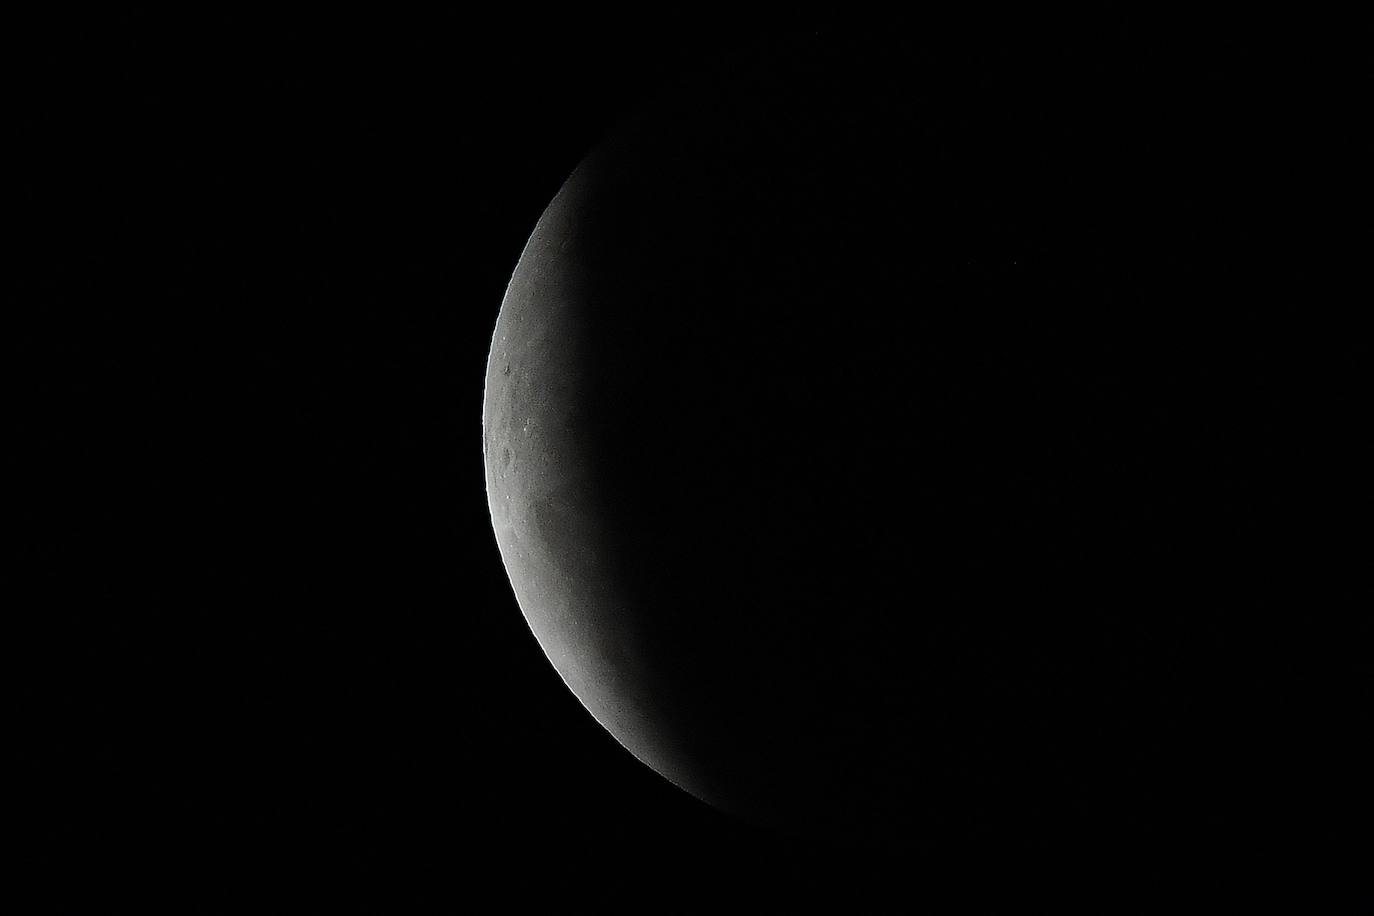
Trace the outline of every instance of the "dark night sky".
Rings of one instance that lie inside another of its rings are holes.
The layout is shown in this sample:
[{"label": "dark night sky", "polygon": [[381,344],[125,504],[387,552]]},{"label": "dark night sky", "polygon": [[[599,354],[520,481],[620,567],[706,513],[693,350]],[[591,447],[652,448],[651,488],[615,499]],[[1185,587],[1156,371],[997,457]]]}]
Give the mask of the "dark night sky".
[{"label": "dark night sky", "polygon": [[[571,169],[609,128],[685,68],[750,42],[760,30],[664,21],[476,22],[457,15],[383,22],[165,21],[148,16],[49,34],[18,82],[25,166],[10,182],[30,227],[18,252],[26,323],[19,341],[41,360],[20,389],[35,462],[23,511],[27,568],[37,576],[35,666],[19,694],[34,731],[18,748],[36,818],[23,865],[42,874],[53,901],[168,898],[183,912],[372,908],[385,912],[464,910],[482,899],[657,912],[718,906],[726,890],[759,904],[889,894],[960,900],[963,886],[1010,893],[1021,865],[870,859],[768,837],[712,811],[637,763],[594,723],[546,662],[517,609],[490,528],[483,487],[480,420],[485,357],[503,291],[531,227]],[[1067,863],[1028,863],[1043,882],[1102,890]],[[1136,889],[1105,884],[1108,900],[1130,901]]]},{"label": "dark night sky", "polygon": [[515,605],[490,528],[483,485],[480,422],[486,352],[505,285],[534,222],[577,160],[632,105],[701,52],[703,32],[652,25],[631,41],[603,24],[554,24],[522,34],[453,17],[344,25],[133,20],[89,40],[101,53],[56,42],[26,76],[26,137],[33,156],[19,190],[33,208],[31,296],[39,305],[31,338],[46,367],[29,381],[41,472],[31,526],[46,663],[25,688],[40,739],[26,747],[42,817],[29,853],[63,896],[119,888],[168,893],[194,911],[265,894],[329,906],[375,899],[385,911],[456,908],[486,894],[575,905],[627,902],[646,890],[688,900],[755,858],[760,841],[639,765],[593,722],[544,659]]}]

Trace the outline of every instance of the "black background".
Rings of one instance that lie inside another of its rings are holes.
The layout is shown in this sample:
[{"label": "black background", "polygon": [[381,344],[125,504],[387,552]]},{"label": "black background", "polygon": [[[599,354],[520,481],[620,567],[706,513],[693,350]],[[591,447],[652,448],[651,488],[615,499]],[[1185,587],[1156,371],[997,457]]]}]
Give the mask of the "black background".
[{"label": "black background", "polygon": [[131,900],[166,895],[193,911],[308,905],[456,911],[493,896],[507,905],[632,906],[647,892],[669,909],[735,883],[765,844],[633,760],[589,717],[545,660],[516,606],[490,528],[483,485],[480,415],[486,352],[505,285],[536,218],[586,150],[659,83],[732,37],[658,21],[629,36],[612,22],[475,23],[454,15],[414,21],[303,23],[130,18],[106,27],[72,23],[48,38],[23,76],[25,164],[16,188],[32,221],[21,252],[38,370],[25,384],[37,458],[27,542],[40,585],[41,662],[23,687],[36,735],[22,750],[39,819],[27,853],[55,899]]},{"label": "black background", "polygon": [[[778,31],[666,21],[560,20],[475,22],[456,14],[416,20],[303,22],[139,18],[46,31],[17,81],[23,162],[11,186],[28,226],[18,254],[25,322],[18,338],[40,361],[22,383],[24,441],[36,454],[19,519],[39,589],[29,619],[39,624],[19,698],[33,725],[19,744],[25,798],[38,808],[24,860],[59,906],[85,895],[110,903],[165,897],[185,911],[353,909],[441,911],[536,904],[674,911],[738,901],[789,906],[818,897],[854,903],[896,892],[911,901],[1019,892],[1023,877],[1007,864],[949,863],[866,857],[757,833],[690,798],[632,759],[589,717],[546,662],[515,605],[490,528],[482,483],[480,412],[485,358],[501,296],[532,225],[575,164],[620,119],[685,69]],[[1075,872],[1073,863],[1029,863],[1055,892],[1090,889],[1119,909],[1147,890]]]}]

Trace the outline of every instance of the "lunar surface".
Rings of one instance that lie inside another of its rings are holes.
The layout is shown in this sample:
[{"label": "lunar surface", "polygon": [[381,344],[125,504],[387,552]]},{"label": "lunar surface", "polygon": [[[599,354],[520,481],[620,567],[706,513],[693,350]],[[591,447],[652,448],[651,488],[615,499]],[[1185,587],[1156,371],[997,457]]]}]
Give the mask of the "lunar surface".
[{"label": "lunar surface", "polygon": [[484,450],[492,524],[521,609],[550,662],[593,716],[639,759],[699,798],[747,818],[811,835],[928,846],[1057,844],[1080,850],[1122,840],[1201,843],[1225,818],[1188,819],[1200,798],[1223,811],[1244,793],[1234,774],[1260,714],[1243,700],[1243,654],[1227,650],[1238,614],[1262,621],[1281,590],[1246,592],[1247,571],[1273,548],[1266,423],[1276,396],[1277,330],[1247,307],[1258,215],[1246,155],[1255,137],[1233,92],[1203,77],[1177,83],[1107,61],[940,59],[901,40],[800,43],[704,69],[619,130],[580,165],[534,228],[500,309],[485,379]]},{"label": "lunar surface", "polygon": [[619,570],[620,560],[606,530],[605,509],[597,491],[595,429],[579,406],[588,380],[586,336],[586,292],[577,281],[580,259],[586,256],[576,225],[579,207],[586,207],[586,180],[579,175],[569,180],[540,221],[526,247],[507,292],[493,340],[486,386],[485,430],[488,495],[496,536],[522,611],[551,663],[592,715],[639,759],[685,788],[697,789],[689,762],[681,754],[671,725],[673,716],[659,707]]}]

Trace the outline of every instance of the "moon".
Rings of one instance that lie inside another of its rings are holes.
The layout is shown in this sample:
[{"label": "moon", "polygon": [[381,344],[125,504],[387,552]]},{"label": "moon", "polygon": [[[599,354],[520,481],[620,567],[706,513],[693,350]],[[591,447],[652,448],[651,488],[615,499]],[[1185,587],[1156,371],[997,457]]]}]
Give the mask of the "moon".
[{"label": "moon", "polygon": [[696,797],[746,818],[811,835],[933,844],[1037,844],[1050,834],[1081,849],[1106,836],[1175,836],[1186,798],[1230,799],[1226,764],[1242,746],[1224,651],[1224,603],[1180,601],[1234,585],[1264,535],[1261,455],[1266,349],[1232,346],[1241,296],[1234,269],[1255,226],[1234,153],[1249,141],[1235,123],[1224,134],[1193,114],[1209,95],[1206,83],[1173,88],[1103,64],[1057,73],[1004,60],[945,60],[895,41],[802,41],[697,73],[611,137],[576,169],[533,229],[500,308],[487,365],[483,423],[487,491],[496,538],[521,610],[549,661],[592,716],[637,758]]},{"label": "moon", "polygon": [[622,562],[607,531],[606,506],[598,494],[595,430],[582,407],[592,374],[588,366],[586,289],[577,281],[585,248],[576,225],[581,209],[588,205],[585,169],[568,181],[537,225],[521,257],[505,297],[493,339],[487,376],[484,417],[488,496],[495,534],[521,609],[550,662],[588,711],[635,756],[688,791],[700,791],[670,723],[673,717],[661,708],[619,569]]}]

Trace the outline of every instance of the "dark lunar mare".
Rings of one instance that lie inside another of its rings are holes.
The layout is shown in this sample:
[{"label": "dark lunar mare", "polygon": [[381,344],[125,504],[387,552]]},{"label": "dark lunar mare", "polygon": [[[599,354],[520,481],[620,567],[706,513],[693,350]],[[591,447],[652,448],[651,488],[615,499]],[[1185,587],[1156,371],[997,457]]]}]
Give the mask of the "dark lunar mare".
[{"label": "dark lunar mare", "polygon": [[[1224,64],[1170,69],[1144,59],[942,56],[897,39],[801,41],[698,73],[587,159],[542,220],[516,272],[497,329],[487,379],[486,462],[497,535],[530,626],[571,686],[611,733],[665,775],[721,808],[810,835],[923,849],[1059,849],[1076,856],[1142,844],[1197,849],[1245,836],[1273,689],[1257,659],[1274,650],[1293,587],[1281,561],[1292,492],[1283,486],[1286,335],[1266,270],[1275,199],[1254,193],[1271,167],[1262,92]],[[521,541],[541,554],[537,573],[515,558]]]}]

